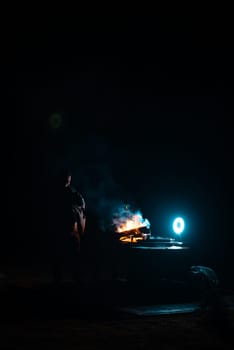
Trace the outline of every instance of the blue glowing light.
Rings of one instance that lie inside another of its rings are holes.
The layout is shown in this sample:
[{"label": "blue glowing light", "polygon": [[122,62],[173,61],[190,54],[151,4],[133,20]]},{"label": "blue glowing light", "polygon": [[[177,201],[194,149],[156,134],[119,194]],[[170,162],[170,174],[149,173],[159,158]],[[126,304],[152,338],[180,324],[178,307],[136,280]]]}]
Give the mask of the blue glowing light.
[{"label": "blue glowing light", "polygon": [[180,217],[178,217],[174,220],[173,225],[173,230],[176,234],[180,234],[184,231],[185,225],[184,220]]}]

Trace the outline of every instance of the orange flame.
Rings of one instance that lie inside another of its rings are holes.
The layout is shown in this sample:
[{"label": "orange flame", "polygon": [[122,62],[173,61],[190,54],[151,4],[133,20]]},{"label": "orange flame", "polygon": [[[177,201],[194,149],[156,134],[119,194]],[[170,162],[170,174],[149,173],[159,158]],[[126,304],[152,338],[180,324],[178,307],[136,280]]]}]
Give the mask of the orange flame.
[{"label": "orange flame", "polygon": [[148,224],[148,220],[146,220],[142,221],[142,217],[138,214],[134,214],[131,219],[126,219],[126,221],[125,222],[121,222],[117,228],[117,232],[121,232],[133,230],[138,229],[142,227],[146,227]]},{"label": "orange flame", "polygon": [[124,243],[136,243],[141,240],[146,240],[150,233],[141,232],[140,228],[145,228],[149,229],[150,223],[148,219],[144,219],[140,211],[133,211],[127,206],[120,206],[114,214],[113,219],[113,223],[115,227],[115,231],[119,233],[119,240]]}]

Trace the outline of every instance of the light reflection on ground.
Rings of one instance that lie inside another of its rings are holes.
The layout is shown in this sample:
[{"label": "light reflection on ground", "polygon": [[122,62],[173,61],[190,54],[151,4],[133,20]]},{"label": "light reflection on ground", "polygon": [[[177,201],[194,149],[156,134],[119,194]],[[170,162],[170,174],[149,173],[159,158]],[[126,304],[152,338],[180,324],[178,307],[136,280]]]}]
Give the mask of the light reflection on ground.
[{"label": "light reflection on ground", "polygon": [[152,250],[184,250],[189,249],[188,247],[174,246],[133,246],[130,248],[135,249]]}]

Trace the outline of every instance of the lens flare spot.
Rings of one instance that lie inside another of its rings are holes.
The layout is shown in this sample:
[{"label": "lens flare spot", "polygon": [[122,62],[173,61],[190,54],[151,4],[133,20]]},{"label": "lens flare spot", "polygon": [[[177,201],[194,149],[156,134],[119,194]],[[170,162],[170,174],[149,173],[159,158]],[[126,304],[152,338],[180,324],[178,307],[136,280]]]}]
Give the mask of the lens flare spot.
[{"label": "lens flare spot", "polygon": [[51,128],[56,129],[60,128],[62,123],[62,118],[61,114],[57,113],[54,113],[50,115],[49,120],[49,124]]}]

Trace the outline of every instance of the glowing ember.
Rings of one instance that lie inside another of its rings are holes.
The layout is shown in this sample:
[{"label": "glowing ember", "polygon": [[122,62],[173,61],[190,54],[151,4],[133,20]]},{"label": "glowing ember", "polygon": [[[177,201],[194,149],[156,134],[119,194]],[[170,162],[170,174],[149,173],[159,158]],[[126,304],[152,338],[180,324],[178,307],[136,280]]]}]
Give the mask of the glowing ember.
[{"label": "glowing ember", "polygon": [[150,225],[148,220],[146,219],[144,220],[141,215],[140,213],[133,215],[131,219],[127,219],[126,221],[120,223],[118,227],[117,228],[117,232],[121,232],[133,230],[142,227],[147,227]]},{"label": "glowing ember", "polygon": [[[140,211],[134,212],[130,210],[128,206],[121,206],[123,207],[119,207],[117,212],[114,217],[113,222],[115,226],[117,232],[126,234],[130,231],[134,231],[134,235],[141,235],[140,228],[144,227],[149,228],[150,224],[148,220],[143,218],[143,217]],[[120,238],[120,240],[122,240],[123,241],[124,240]],[[131,240],[130,236],[129,239]]]}]

